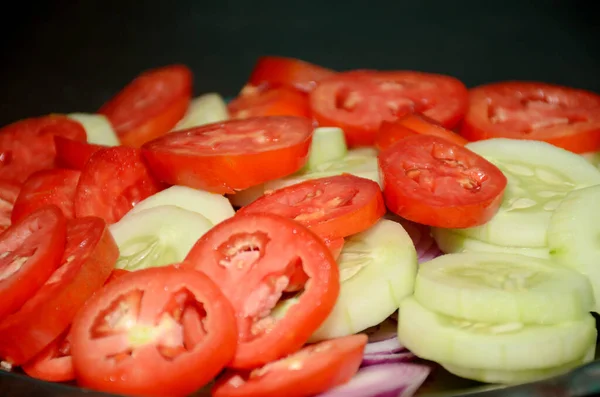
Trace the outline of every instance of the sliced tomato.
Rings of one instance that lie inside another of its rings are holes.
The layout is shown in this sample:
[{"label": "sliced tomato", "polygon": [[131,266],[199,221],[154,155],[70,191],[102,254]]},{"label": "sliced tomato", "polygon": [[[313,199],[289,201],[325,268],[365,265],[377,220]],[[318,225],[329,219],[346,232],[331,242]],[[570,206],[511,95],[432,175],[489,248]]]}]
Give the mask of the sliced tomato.
[{"label": "sliced tomato", "polygon": [[600,150],[600,95],[582,90],[536,82],[504,82],[485,85],[473,89],[469,91],[470,106],[461,129],[461,135],[470,140],[480,140],[492,138],[502,138],[536,140],[543,141],[576,153],[592,152]]},{"label": "sliced tomato", "polygon": [[56,149],[56,160],[57,166],[71,169],[82,170],[86,163],[88,161],[92,154],[101,149],[107,147],[102,145],[92,144],[86,142],[70,139],[60,136],[54,136],[54,141]]},{"label": "sliced tomato", "polygon": [[312,91],[318,82],[334,74],[334,71],[308,62],[292,58],[276,56],[263,56],[258,59],[250,76],[249,83],[254,86],[260,86],[265,85],[273,87],[284,86],[296,89],[303,92],[308,92]]},{"label": "sliced tomato", "polygon": [[245,94],[243,94],[231,101],[228,105],[229,114],[232,119],[245,119],[254,117],[273,116],[286,116],[309,117],[310,113],[308,99],[307,95],[292,89],[283,87],[268,89],[257,89],[248,94],[248,89],[244,90]]},{"label": "sliced tomato", "polygon": [[85,387],[118,394],[153,396],[185,396],[201,388],[215,377],[231,359],[235,351],[237,333],[233,311],[230,304],[212,281],[200,272],[167,266],[132,272],[107,285],[91,298],[73,322],[71,334],[73,362],[79,383]]},{"label": "sliced tomato", "polygon": [[11,217],[13,223],[14,223],[39,208],[51,204],[56,205],[63,213],[68,220],[74,218],[74,199],[76,187],[80,176],[80,171],[65,169],[54,169],[39,171],[33,174],[25,181],[15,202]]},{"label": "sliced tomato", "polygon": [[0,321],[0,357],[13,364],[19,365],[31,359],[61,334],[70,324],[76,313],[91,295],[103,286],[113,269],[119,254],[118,248],[104,220],[94,217],[87,217],[69,221],[67,225],[66,247],[62,259],[61,265],[46,282],[19,310]]},{"label": "sliced tomato", "polygon": [[344,246],[345,242],[344,238],[338,238],[333,240],[329,239],[324,239],[324,242],[329,249],[332,254],[333,258],[337,260],[339,257]]},{"label": "sliced tomato", "polygon": [[293,117],[262,117],[244,120],[235,120],[174,132],[149,143],[143,147],[143,154],[154,174],[161,180],[169,184],[187,186],[221,194],[228,194],[294,173],[305,164],[310,146],[313,127],[308,119]]},{"label": "sliced tomato", "polygon": [[248,372],[228,372],[220,378],[212,389],[211,393],[213,397],[312,397],[349,381],[357,372],[363,358],[363,352],[368,338],[363,333],[325,341],[312,345],[308,345],[301,350],[287,357]]},{"label": "sliced tomato", "polygon": [[0,232],[6,230],[11,224],[11,216],[14,204],[17,198],[21,188],[21,185],[13,182],[0,180]]},{"label": "sliced tomato", "polygon": [[60,209],[54,206],[46,206],[32,213],[11,226],[0,235],[0,321],[21,308],[45,283],[59,265],[65,248],[66,220]]},{"label": "sliced tomato", "polygon": [[93,154],[82,171],[76,191],[75,198],[75,213],[77,217],[92,216],[98,216],[110,224],[114,223],[121,219],[134,205],[153,194],[161,190],[163,186],[152,176],[142,158],[140,149],[119,146],[103,149]]},{"label": "sliced tomato", "polygon": [[373,145],[376,133],[383,121],[392,121],[400,114],[411,112],[421,113],[439,122],[446,128],[452,128],[462,119],[467,107],[467,90],[463,83],[452,77],[427,73],[404,71],[352,71],[334,75],[320,82],[316,89],[310,94],[310,105],[314,119],[322,126],[336,126],[342,128],[346,135],[347,143],[351,146]]},{"label": "sliced tomato", "polygon": [[69,330],[67,329],[30,361],[22,365],[23,371],[28,375],[34,378],[52,382],[67,382],[75,379],[75,374],[72,361],[70,345]]},{"label": "sliced tomato", "polygon": [[116,269],[113,269],[108,279],[106,280],[105,284],[108,284],[120,278],[125,275],[131,273],[128,270],[115,268]]},{"label": "sliced tomato", "polygon": [[101,108],[98,112],[108,117],[122,144],[134,147],[139,147],[146,142],[164,134],[171,130],[184,115],[190,103],[192,92],[192,72],[186,67],[182,65],[172,65],[147,71],[139,75],[120,92]]},{"label": "sliced tomato", "polygon": [[33,173],[37,171],[55,167],[55,147],[53,137],[57,135],[84,142],[87,138],[85,130],[81,124],[64,116],[52,115],[22,120],[4,127],[0,129],[0,179],[22,183]]},{"label": "sliced tomato", "polygon": [[375,143],[374,142],[375,147],[381,151],[386,149],[391,146],[398,141],[406,137],[418,135],[417,132],[399,123],[396,119],[395,121],[383,121],[379,129],[376,134]]},{"label": "sliced tomato", "polygon": [[[328,316],[335,304],[339,291],[339,275],[337,266],[331,254],[321,239],[296,222],[279,216],[268,214],[247,214],[230,218],[215,226],[199,239],[187,256],[184,266],[193,268],[206,274],[218,285],[235,310],[238,328],[238,344],[234,359],[228,366],[250,369],[293,353],[301,347]],[[293,304],[286,309],[277,306],[285,293],[294,293]]]},{"label": "sliced tomato", "polygon": [[272,213],[292,219],[302,224],[321,237],[331,239],[335,239],[358,233],[367,229],[375,223],[385,214],[386,210],[382,194],[379,185],[374,181],[348,174],[309,180],[301,183],[282,188],[262,196],[250,204],[240,209],[237,214],[262,213]]},{"label": "sliced tomato", "polygon": [[497,167],[480,156],[463,147],[441,138],[424,135],[418,135],[402,139],[379,155],[379,164],[383,178],[385,202],[389,210],[404,218],[421,224],[445,228],[466,228],[483,224],[493,217],[500,205],[507,182],[506,178]]}]

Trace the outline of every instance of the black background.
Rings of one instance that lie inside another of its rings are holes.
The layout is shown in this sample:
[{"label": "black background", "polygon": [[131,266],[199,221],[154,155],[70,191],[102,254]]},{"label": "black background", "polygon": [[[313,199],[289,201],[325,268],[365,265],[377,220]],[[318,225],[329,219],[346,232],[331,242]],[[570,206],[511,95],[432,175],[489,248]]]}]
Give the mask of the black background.
[{"label": "black background", "polygon": [[337,69],[366,68],[423,70],[451,74],[461,79],[469,86],[506,79],[538,80],[574,86],[600,92],[600,6],[598,1],[446,1],[440,0],[327,2],[323,0],[288,1],[284,0],[232,0],[134,1],[59,0],[50,2],[14,2],[17,10],[2,10],[0,74],[1,78],[0,125],[20,118],[54,112],[93,111],[142,70],[171,63],[186,63],[195,72],[195,92],[217,91],[227,96],[234,95],[247,77],[256,58],[263,54],[276,54],[296,57]]}]

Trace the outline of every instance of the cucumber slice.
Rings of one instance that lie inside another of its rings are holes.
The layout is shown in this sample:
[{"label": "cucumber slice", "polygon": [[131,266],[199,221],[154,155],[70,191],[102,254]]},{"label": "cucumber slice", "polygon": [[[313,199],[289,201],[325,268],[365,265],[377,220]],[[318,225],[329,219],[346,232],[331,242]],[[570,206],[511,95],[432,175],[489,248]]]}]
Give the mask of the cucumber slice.
[{"label": "cucumber slice", "polygon": [[591,285],[586,277],[572,270],[554,263],[553,261],[519,255],[496,253],[456,253],[441,256],[421,265],[415,283],[414,297],[425,307],[439,313],[471,321],[497,323],[520,322],[526,324],[553,324],[581,319],[594,307],[594,299]]},{"label": "cucumber slice", "polygon": [[449,372],[460,377],[486,383],[505,384],[516,384],[532,382],[545,379],[564,374],[582,365],[584,365],[594,360],[596,348],[594,343],[584,356],[576,360],[556,367],[539,369],[533,369],[516,371],[512,370],[495,370],[466,368],[464,367],[441,363],[442,366]]},{"label": "cucumber slice", "polygon": [[236,214],[230,202],[224,196],[217,194],[184,186],[172,186],[145,199],[137,204],[134,208],[130,210],[126,216],[155,207],[167,205],[174,206],[203,215],[206,218],[214,225],[215,225]]},{"label": "cucumber slice", "polygon": [[399,223],[382,219],[369,229],[347,238],[338,261],[341,286],[337,302],[328,318],[312,336],[311,342],[354,334],[380,323],[396,311],[401,300],[412,293],[417,269],[417,258],[415,248],[409,235]]},{"label": "cucumber slice", "polygon": [[173,129],[173,131],[185,129],[226,120],[229,118],[227,107],[226,103],[220,95],[216,93],[207,93],[192,100],[185,115],[184,116]]},{"label": "cucumber slice", "polygon": [[586,159],[586,160],[592,164],[597,167],[600,163],[600,152],[587,152],[589,153],[584,153],[580,155]]},{"label": "cucumber slice", "polygon": [[476,252],[501,253],[516,254],[546,259],[550,257],[548,248],[534,248],[512,247],[502,246],[488,243],[472,238],[461,235],[449,229],[436,228],[432,228],[431,232],[433,237],[441,251],[445,253]]},{"label": "cucumber slice", "polygon": [[548,369],[576,361],[587,353],[589,346],[595,343],[597,334],[593,316],[589,313],[581,320],[552,325],[532,325],[526,326],[520,323],[475,323],[435,313],[425,308],[412,296],[403,300],[399,309],[398,335],[400,343],[421,358],[460,367],[494,370],[511,371]]},{"label": "cucumber slice", "polygon": [[85,130],[87,135],[87,143],[109,146],[117,146],[121,144],[111,124],[106,116],[98,114],[73,113],[66,116],[81,123]]},{"label": "cucumber slice", "polygon": [[597,209],[600,202],[600,186],[594,186],[571,192],[561,203],[553,214],[548,231],[548,242],[551,257],[559,263],[576,270],[587,276],[591,282],[594,292],[596,303],[594,310],[600,314],[600,247],[597,242],[600,235],[600,213]]},{"label": "cucumber slice", "polygon": [[502,139],[498,138],[469,143],[466,147],[487,159],[499,167],[506,176],[508,181],[501,207],[494,217],[485,225],[464,229],[453,229],[459,234],[498,245],[530,248],[547,246],[546,234],[552,213],[566,194],[573,190],[589,186],[600,184],[600,171],[580,156],[547,143],[538,141]]},{"label": "cucumber slice", "polygon": [[152,267],[158,267],[183,261],[196,241],[213,226],[211,222],[201,214],[174,206],[164,205],[129,214],[116,223],[110,226],[110,230],[119,248],[120,254],[115,267],[131,271]]},{"label": "cucumber slice", "polygon": [[336,127],[322,127],[314,129],[308,161],[304,169],[311,170],[324,163],[340,160],[345,157],[348,151],[343,130]]}]

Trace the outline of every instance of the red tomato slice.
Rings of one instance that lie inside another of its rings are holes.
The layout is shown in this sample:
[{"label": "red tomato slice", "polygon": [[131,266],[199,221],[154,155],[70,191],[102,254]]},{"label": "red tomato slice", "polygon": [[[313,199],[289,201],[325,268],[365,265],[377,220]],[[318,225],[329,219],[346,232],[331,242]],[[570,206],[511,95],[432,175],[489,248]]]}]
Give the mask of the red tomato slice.
[{"label": "red tomato slice", "polygon": [[418,135],[417,132],[400,124],[397,120],[393,121],[383,121],[378,131],[377,130],[374,146],[381,151],[388,148],[398,141],[406,137]]},{"label": "red tomato slice", "polygon": [[445,228],[465,228],[483,224],[493,217],[500,205],[507,182],[506,178],[498,168],[480,156],[463,147],[437,137],[422,135],[404,138],[379,155],[379,164],[383,177],[385,201],[388,209],[406,219],[422,224]]},{"label": "red tomato slice", "polygon": [[240,209],[237,214],[262,213],[271,213],[295,220],[323,238],[335,239],[358,233],[367,229],[375,223],[385,214],[386,210],[382,194],[378,184],[373,181],[348,174],[310,180],[283,188],[262,196],[250,204]]},{"label": "red tomato slice", "polygon": [[259,58],[250,76],[249,81],[250,85],[259,86],[265,85],[270,86],[285,86],[296,89],[303,92],[308,92],[312,91],[318,82],[334,74],[334,71],[308,62],[292,58],[273,56],[265,56]]},{"label": "red tomato slice", "polygon": [[0,321],[21,308],[50,277],[60,263],[65,248],[66,221],[61,211],[56,206],[47,206],[32,213],[7,229],[0,235]]},{"label": "red tomato slice", "polygon": [[[231,303],[236,313],[238,329],[238,344],[234,359],[228,366],[249,369],[283,357],[299,349],[328,316],[335,304],[339,291],[339,275],[336,263],[322,240],[296,222],[275,215],[265,214],[249,214],[230,218],[215,226],[199,239],[186,258],[184,266],[191,267],[204,273],[214,281]],[[271,313],[286,292],[293,292],[295,303],[286,310],[280,310],[278,317]]]},{"label": "red tomato slice", "polygon": [[108,284],[114,281],[115,281],[125,275],[130,273],[130,271],[122,269],[118,269],[117,268],[113,269],[109,277],[104,284]]},{"label": "red tomato slice", "polygon": [[344,246],[345,242],[344,238],[338,238],[333,240],[329,239],[324,239],[324,242],[329,249],[332,254],[333,258],[336,260],[338,259],[341,253]]},{"label": "red tomato slice", "polygon": [[308,119],[293,117],[262,117],[252,119],[223,122],[171,133],[147,144],[142,148],[144,156],[155,175],[164,182],[175,185],[183,185],[221,194],[231,193],[291,174],[301,168],[306,162],[312,137],[312,125]]},{"label": "red tomato slice", "polygon": [[19,184],[7,181],[0,180],[0,232],[6,230],[11,224],[11,216],[14,204],[17,198],[21,188]]},{"label": "red tomato slice", "polygon": [[14,205],[11,217],[13,224],[37,209],[50,204],[56,205],[63,213],[68,220],[74,217],[74,207],[73,202],[76,188],[80,175],[80,171],[65,169],[53,169],[47,170],[39,171],[31,175],[22,186],[20,193]]},{"label": "red tomato slice", "polygon": [[192,72],[186,67],[182,65],[174,65],[146,71],[130,82],[127,86],[100,109],[98,113],[103,114],[108,117],[122,144],[134,147],[139,147],[146,142],[164,134],[171,130],[184,115],[191,99],[192,91]]},{"label": "red tomato slice", "polygon": [[75,379],[75,374],[72,362],[70,347],[69,329],[67,329],[43,350],[30,361],[22,365],[23,371],[28,375],[35,378],[51,382],[67,382]]},{"label": "red tomato slice", "polygon": [[119,254],[118,248],[104,221],[100,218],[88,217],[70,221],[67,225],[66,247],[62,259],[62,264],[45,283],[19,310],[0,321],[0,357],[13,364],[19,365],[31,359],[61,334],[69,325],[80,308],[93,293],[102,287],[113,269]]},{"label": "red tomato slice", "polygon": [[313,116],[321,126],[336,126],[342,128],[346,135],[347,143],[351,146],[360,146],[373,145],[376,133],[383,121],[393,121],[399,113],[419,112],[439,122],[446,128],[452,128],[462,119],[467,107],[467,89],[459,80],[452,77],[434,74],[405,71],[352,71],[337,74],[320,82],[316,89],[310,94],[310,105]]},{"label": "red tomato slice", "polygon": [[600,96],[591,92],[537,82],[505,82],[480,86],[469,91],[470,106],[461,129],[461,135],[470,140],[480,140],[492,138],[503,138],[537,140],[543,141],[576,153],[592,152],[600,149]]},{"label": "red tomato slice", "polygon": [[357,372],[363,358],[363,352],[368,338],[363,333],[325,341],[305,347],[301,350],[287,357],[248,372],[230,372],[225,374],[212,389],[212,397],[312,397],[349,381]]},{"label": "red tomato slice", "polygon": [[152,176],[143,160],[139,149],[124,147],[110,147],[94,153],[82,171],[75,195],[75,213],[77,217],[92,216],[98,216],[110,224],[117,222],[137,203],[162,189],[162,185]]},{"label": "red tomato slice", "polygon": [[52,115],[22,120],[4,127],[0,129],[0,179],[17,182],[23,182],[33,173],[37,171],[55,167],[55,149],[53,137],[57,135],[80,141],[86,141],[87,137],[83,126],[79,123],[64,116]]},{"label": "red tomato slice", "polygon": [[230,304],[212,281],[200,272],[167,266],[132,272],[107,285],[90,299],[73,322],[71,336],[73,361],[78,381],[82,386],[118,394],[153,396],[185,396],[201,388],[215,377],[231,359],[235,351],[237,333],[233,311]]},{"label": "red tomato slice", "polygon": [[86,163],[93,153],[108,146],[92,144],[85,142],[74,140],[55,135],[54,139],[56,150],[56,161],[58,166],[71,169],[82,170]]},{"label": "red tomato slice", "polygon": [[[292,89],[282,87],[270,89],[258,89],[249,94],[243,94],[231,101],[228,105],[228,110],[232,119],[245,119],[254,117],[273,116],[287,116],[310,117],[310,112],[307,95]],[[247,93],[248,89],[244,90]]]}]

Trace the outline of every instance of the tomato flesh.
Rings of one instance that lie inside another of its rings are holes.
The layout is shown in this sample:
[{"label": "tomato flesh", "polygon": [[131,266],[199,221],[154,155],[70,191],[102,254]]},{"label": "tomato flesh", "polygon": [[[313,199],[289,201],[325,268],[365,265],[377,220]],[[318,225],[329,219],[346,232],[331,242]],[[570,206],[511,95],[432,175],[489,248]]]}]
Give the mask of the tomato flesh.
[{"label": "tomato flesh", "polygon": [[260,86],[264,85],[272,87],[285,86],[304,92],[308,92],[312,91],[318,82],[334,74],[334,71],[305,61],[291,58],[275,56],[265,56],[258,59],[250,76],[249,80],[249,84],[256,86]]},{"label": "tomato flesh", "polygon": [[19,194],[21,188],[20,184],[12,182],[0,180],[0,232],[6,230],[11,224],[11,217],[14,205],[15,202]]},{"label": "tomato flesh", "polygon": [[277,88],[257,89],[248,94],[249,90],[247,88],[243,94],[231,101],[228,105],[229,114],[232,119],[244,119],[256,117],[273,116],[286,116],[309,117],[310,113],[307,95],[289,88],[281,87]]},{"label": "tomato flesh", "polygon": [[107,147],[102,145],[92,144],[67,138],[56,135],[54,137],[54,141],[56,149],[56,161],[58,166],[61,167],[78,170],[82,170],[92,154],[101,149]]},{"label": "tomato flesh", "polygon": [[75,374],[70,350],[69,329],[65,331],[30,361],[22,365],[23,371],[28,375],[34,378],[51,382],[67,382],[75,379]]}]

